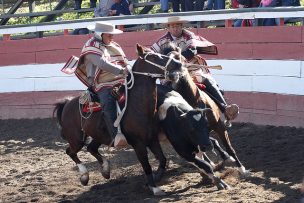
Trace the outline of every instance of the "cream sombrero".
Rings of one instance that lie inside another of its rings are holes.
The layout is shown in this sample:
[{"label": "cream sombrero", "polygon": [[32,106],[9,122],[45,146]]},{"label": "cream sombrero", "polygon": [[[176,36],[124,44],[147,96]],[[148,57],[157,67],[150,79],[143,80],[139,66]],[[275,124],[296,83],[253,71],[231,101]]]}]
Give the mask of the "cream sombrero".
[{"label": "cream sombrero", "polygon": [[116,27],[112,24],[103,22],[102,23],[97,21],[95,25],[91,25],[87,27],[88,29],[97,33],[101,33],[114,34],[120,34],[124,32],[120,30],[115,28]]},{"label": "cream sombrero", "polygon": [[184,23],[183,24],[188,22],[190,22],[186,20],[182,20],[179,16],[172,16],[174,17],[170,17],[167,19],[167,23],[165,23],[169,25],[170,24],[180,23]]}]

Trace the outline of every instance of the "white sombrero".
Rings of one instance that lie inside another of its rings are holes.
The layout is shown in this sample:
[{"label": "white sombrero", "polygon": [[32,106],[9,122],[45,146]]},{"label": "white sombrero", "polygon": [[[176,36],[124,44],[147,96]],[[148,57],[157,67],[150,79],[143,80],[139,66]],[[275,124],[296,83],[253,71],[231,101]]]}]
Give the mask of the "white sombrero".
[{"label": "white sombrero", "polygon": [[182,23],[183,24],[188,22],[190,21],[184,20],[180,20],[182,19],[178,16],[172,16],[174,17],[170,17],[167,19],[167,23],[165,24],[170,25],[168,24]]},{"label": "white sombrero", "polygon": [[124,32],[120,30],[115,28],[115,26],[113,24],[101,22],[96,22],[96,24],[94,25],[90,25],[87,27],[88,29],[97,33],[101,33],[114,34],[120,34]]}]

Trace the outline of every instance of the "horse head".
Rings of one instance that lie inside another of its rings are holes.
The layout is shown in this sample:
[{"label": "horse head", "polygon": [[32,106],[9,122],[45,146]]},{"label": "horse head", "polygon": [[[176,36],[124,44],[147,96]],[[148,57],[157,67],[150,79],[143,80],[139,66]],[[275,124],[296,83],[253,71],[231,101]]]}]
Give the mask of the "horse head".
[{"label": "horse head", "polygon": [[170,57],[172,57],[180,61],[180,62],[184,63],[186,62],[186,58],[181,54],[181,49],[174,44],[175,43],[169,42],[171,43],[166,44],[163,49],[162,48],[161,54],[166,55]]},{"label": "horse head", "polygon": [[150,76],[150,77],[155,78],[162,78],[169,79],[169,80],[177,82],[179,80],[179,76],[181,75],[183,71],[183,67],[181,62],[177,60],[170,56],[168,56],[153,52],[153,51],[145,47],[138,44],[137,45],[137,53],[139,57],[135,63],[133,67],[133,73]]}]

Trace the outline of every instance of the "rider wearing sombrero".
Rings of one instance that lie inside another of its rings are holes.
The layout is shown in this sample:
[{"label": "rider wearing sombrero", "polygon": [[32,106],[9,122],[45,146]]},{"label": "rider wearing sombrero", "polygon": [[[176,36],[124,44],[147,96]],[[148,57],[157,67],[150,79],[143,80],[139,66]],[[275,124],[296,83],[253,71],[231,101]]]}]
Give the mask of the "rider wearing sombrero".
[{"label": "rider wearing sombrero", "polygon": [[121,34],[122,30],[115,29],[114,25],[106,23],[101,23],[97,22],[94,26],[89,26],[88,29],[94,32],[94,36],[86,42],[82,50],[75,73],[82,82],[88,86],[91,91],[95,91],[98,95],[102,106],[102,115],[107,127],[108,131],[114,140],[114,146],[119,146],[126,145],[125,137],[121,134],[117,134],[118,130],[113,124],[117,116],[116,102],[115,98],[111,96],[111,93],[113,86],[121,84],[124,82],[124,78],[128,73],[127,65],[128,66],[126,57],[121,47],[117,43],[113,41],[113,36],[117,34]]},{"label": "rider wearing sombrero", "polygon": [[[217,47],[212,43],[205,39],[200,36],[195,35],[194,33],[189,31],[184,28],[184,24],[188,21],[181,20],[180,17],[174,17],[176,16],[168,18],[167,26],[168,32],[154,43],[151,48],[151,49],[159,53],[167,54],[165,50],[169,45],[171,43],[180,48],[182,56],[186,59],[187,63],[194,64],[207,65],[205,60],[198,54],[211,54],[218,55]],[[195,83],[200,83],[206,86],[206,91],[217,104],[228,120],[232,120],[236,118],[239,112],[239,107],[235,104],[227,105],[227,104],[220,90],[213,77],[212,77],[208,68],[194,68],[189,65],[188,69]]]}]

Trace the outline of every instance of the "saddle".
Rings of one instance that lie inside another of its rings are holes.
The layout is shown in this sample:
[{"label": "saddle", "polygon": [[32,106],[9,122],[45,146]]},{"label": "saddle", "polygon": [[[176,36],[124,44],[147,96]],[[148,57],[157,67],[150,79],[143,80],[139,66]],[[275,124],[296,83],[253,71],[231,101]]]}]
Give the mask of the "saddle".
[{"label": "saddle", "polygon": [[[82,94],[80,98],[80,102],[82,105],[82,112],[85,113],[96,112],[102,110],[102,101],[100,101],[98,96],[95,92],[90,89],[88,89]],[[124,88],[125,87],[120,85],[118,86],[114,86],[112,89],[111,94],[116,100],[119,104],[119,105],[123,105],[125,101]]]}]

